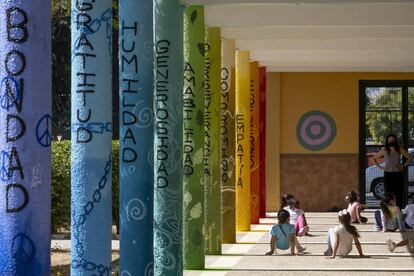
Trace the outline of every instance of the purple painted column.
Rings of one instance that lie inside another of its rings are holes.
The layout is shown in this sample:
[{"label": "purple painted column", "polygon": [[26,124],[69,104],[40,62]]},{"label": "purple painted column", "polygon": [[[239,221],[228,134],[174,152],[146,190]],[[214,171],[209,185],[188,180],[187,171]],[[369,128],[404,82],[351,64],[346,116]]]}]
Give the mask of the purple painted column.
[{"label": "purple painted column", "polygon": [[1,162],[0,207],[0,275],[50,275],[50,260],[51,168],[50,160],[51,126],[51,15],[50,1],[42,1],[38,0],[26,1],[9,0],[0,2],[0,72],[1,76],[0,107],[0,140]]}]

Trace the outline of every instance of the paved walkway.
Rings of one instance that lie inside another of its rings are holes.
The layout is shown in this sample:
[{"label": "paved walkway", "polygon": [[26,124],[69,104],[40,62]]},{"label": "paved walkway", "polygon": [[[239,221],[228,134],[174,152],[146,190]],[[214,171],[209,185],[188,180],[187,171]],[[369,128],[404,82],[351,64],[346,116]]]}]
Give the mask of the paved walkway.
[{"label": "paved walkway", "polygon": [[388,237],[398,242],[403,238],[409,237],[414,238],[414,231],[398,232],[377,232],[373,230],[374,220],[373,211],[369,210],[363,214],[369,218],[368,224],[356,225],[360,232],[362,248],[366,258],[359,258],[355,246],[349,257],[344,258],[328,259],[322,254],[326,247],[326,240],[327,230],[338,223],[336,213],[306,213],[308,224],[309,222],[311,236],[299,237],[300,244],[307,247],[307,252],[299,256],[290,256],[289,251],[278,250],[278,255],[264,256],[265,252],[269,250],[269,236],[268,232],[272,224],[276,223],[276,213],[268,213],[268,218],[261,219],[260,225],[252,225],[250,232],[237,232],[237,244],[224,244],[222,248],[224,253],[220,256],[206,256],[206,269],[202,271],[185,271],[184,275],[190,276],[197,275],[276,275],[323,275],[414,275],[414,254],[408,252],[408,248],[397,248],[394,253],[390,253],[387,249],[385,241]]},{"label": "paved walkway", "polygon": [[[215,275],[224,275],[228,276],[239,275],[251,276],[256,275],[303,275],[316,276],[333,275],[337,276],[354,275],[380,276],[385,275],[414,275],[414,254],[408,252],[407,248],[397,248],[393,254],[388,251],[385,242],[386,238],[390,238],[396,241],[409,237],[414,238],[414,231],[398,232],[377,232],[373,230],[374,215],[371,209],[363,214],[369,218],[368,224],[356,225],[360,232],[361,237],[360,241],[366,258],[359,258],[355,246],[349,257],[345,258],[328,259],[322,254],[326,247],[326,240],[327,230],[338,223],[336,213],[306,213],[307,219],[310,226],[310,236],[299,237],[300,243],[308,248],[305,254],[296,256],[290,256],[289,251],[278,250],[278,255],[264,256],[265,252],[269,250],[269,230],[276,221],[276,213],[267,213],[268,217],[260,220],[260,224],[252,226],[250,232],[237,232],[237,244],[223,244],[222,250],[223,254],[219,256],[206,256],[206,269],[201,271],[185,271],[184,275],[189,276],[202,275],[206,276]],[[52,239],[52,248],[61,251],[70,251],[70,240],[65,237]],[[112,247],[115,251],[119,250],[119,240],[112,240]]]}]

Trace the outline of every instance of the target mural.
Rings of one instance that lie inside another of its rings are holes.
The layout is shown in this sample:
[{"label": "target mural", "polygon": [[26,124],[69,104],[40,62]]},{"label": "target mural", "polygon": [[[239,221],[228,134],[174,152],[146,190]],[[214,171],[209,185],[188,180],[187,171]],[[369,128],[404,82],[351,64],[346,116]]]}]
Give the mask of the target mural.
[{"label": "target mural", "polygon": [[319,111],[311,111],[302,115],[298,122],[296,131],[297,135],[297,139],[300,145],[307,149],[314,151],[319,151],[325,148],[330,145],[335,138],[336,134],[336,125],[334,120],[329,114]]}]

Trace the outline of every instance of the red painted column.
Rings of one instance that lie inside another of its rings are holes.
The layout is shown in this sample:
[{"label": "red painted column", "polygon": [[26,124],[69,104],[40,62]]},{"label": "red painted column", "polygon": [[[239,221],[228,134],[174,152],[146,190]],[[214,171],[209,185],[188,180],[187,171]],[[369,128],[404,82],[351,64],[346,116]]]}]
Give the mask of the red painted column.
[{"label": "red painted column", "polygon": [[259,74],[260,108],[260,168],[259,172],[260,176],[260,200],[259,205],[260,217],[266,217],[266,67],[259,67]]}]

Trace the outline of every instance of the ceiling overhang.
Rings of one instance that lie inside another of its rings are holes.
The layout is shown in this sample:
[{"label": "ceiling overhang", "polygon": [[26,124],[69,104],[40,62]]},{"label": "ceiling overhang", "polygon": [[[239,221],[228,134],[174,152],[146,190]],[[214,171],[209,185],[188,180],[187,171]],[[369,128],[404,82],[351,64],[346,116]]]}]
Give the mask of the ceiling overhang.
[{"label": "ceiling overhang", "polygon": [[205,25],[221,27],[223,37],[234,39],[238,49],[249,50],[251,60],[257,60],[262,65],[267,66],[269,71],[369,71],[414,72],[414,1],[404,0],[395,1],[379,0],[282,0],[252,1],[230,0],[226,1],[210,0],[200,1],[194,0],[180,1],[184,4],[200,4],[205,5]]}]

